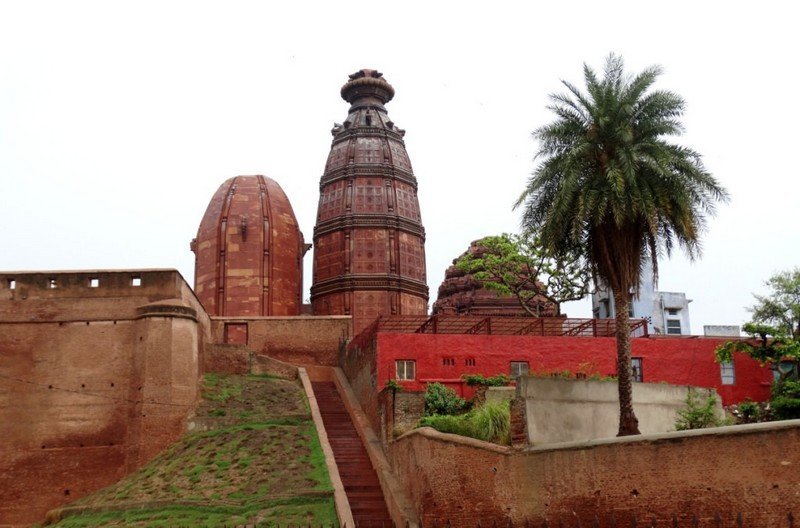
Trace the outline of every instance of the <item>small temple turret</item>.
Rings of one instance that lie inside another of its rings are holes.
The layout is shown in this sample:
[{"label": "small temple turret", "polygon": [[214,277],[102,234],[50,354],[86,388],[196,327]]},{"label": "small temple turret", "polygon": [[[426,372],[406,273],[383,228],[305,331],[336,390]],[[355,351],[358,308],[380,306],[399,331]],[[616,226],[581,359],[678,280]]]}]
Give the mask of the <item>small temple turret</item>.
[{"label": "small temple turret", "polygon": [[341,89],[341,97],[351,104],[346,120],[332,128],[333,141],[320,186],[320,197],[314,236],[314,267],[311,297],[314,313],[318,315],[352,315],[355,334],[359,332],[379,316],[400,314],[423,315],[427,313],[428,294],[424,248],[425,234],[421,221],[416,181],[403,140],[404,132],[390,119],[384,105],[394,97],[394,89],[377,70],[363,69],[349,76],[349,80]]},{"label": "small temple turret", "polygon": [[214,194],[199,226],[197,237],[190,244],[195,256],[195,292],[210,316],[292,316],[301,314],[302,299],[302,257],[309,247],[305,244],[289,200],[276,181],[261,175],[233,177],[225,181]]}]

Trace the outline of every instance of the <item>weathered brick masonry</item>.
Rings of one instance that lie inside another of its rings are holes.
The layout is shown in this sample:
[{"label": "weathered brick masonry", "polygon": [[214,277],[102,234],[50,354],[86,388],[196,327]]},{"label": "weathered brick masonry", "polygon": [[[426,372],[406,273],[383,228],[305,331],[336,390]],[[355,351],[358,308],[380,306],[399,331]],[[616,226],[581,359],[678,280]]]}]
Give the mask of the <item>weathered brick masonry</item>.
[{"label": "weathered brick masonry", "polygon": [[323,317],[299,316],[297,317],[212,317],[211,322],[213,342],[244,345],[253,352],[298,365],[311,365],[338,366],[339,346],[351,337],[352,327],[352,318],[344,316],[331,316]]},{"label": "weathered brick masonry", "polygon": [[192,292],[176,270],[136,270],[108,272],[92,271],[82,272],[0,273],[0,515],[0,523],[27,524],[41,520],[46,511],[112,483],[143,464],[183,434],[187,416],[196,403],[200,356],[204,344],[210,339],[208,318]]},{"label": "weathered brick masonry", "polygon": [[394,97],[394,89],[377,71],[364,69],[353,74],[341,90],[342,98],[352,105],[343,124],[334,124],[331,149],[320,184],[320,197],[314,235],[314,273],[311,295],[314,313],[318,315],[352,315],[355,332],[359,332],[379,315],[398,314],[426,314],[428,295],[424,247],[425,233],[422,225],[417,194],[417,184],[403,140],[404,132],[390,119],[384,105]]},{"label": "weathered brick masonry", "polygon": [[623,517],[632,513],[649,520],[654,516],[666,525],[674,513],[681,519],[692,513],[708,520],[718,511],[731,527],[735,514],[742,512],[745,526],[756,528],[786,525],[787,512],[800,510],[800,480],[796,477],[800,462],[800,420],[767,424],[760,424],[599,441],[582,444],[565,444],[520,451],[424,429],[408,433],[390,445],[389,455],[398,478],[404,482],[422,520],[426,523],[448,519],[455,526],[475,526],[480,520],[509,518],[515,522],[580,518],[588,527],[594,515]]}]

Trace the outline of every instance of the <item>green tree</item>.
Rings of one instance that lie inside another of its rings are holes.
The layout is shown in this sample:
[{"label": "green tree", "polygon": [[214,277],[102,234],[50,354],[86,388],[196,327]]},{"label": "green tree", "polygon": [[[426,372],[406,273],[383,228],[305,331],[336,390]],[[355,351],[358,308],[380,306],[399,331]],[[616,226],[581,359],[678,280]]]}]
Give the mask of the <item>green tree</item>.
[{"label": "green tree", "polygon": [[[734,352],[743,352],[764,364],[770,364],[775,370],[783,359],[800,360],[800,267],[793,270],[777,273],[764,283],[770,288],[770,293],[764,296],[754,295],[757,303],[748,309],[752,314],[752,320],[743,325],[743,330],[750,336],[750,340],[728,341],[716,349],[716,357],[719,362],[732,362]],[[784,381],[788,373],[779,371],[780,375],[778,386]]]},{"label": "green tree", "polygon": [[766,281],[765,285],[770,288],[770,294],[765,296],[755,295],[757,303],[749,309],[753,313],[752,322],[770,325],[782,334],[796,339],[800,338],[800,268],[794,268],[793,270],[776,273]]},{"label": "green tree", "polygon": [[666,138],[679,135],[684,130],[680,120],[685,107],[683,99],[672,92],[651,89],[662,69],[651,66],[635,76],[625,75],[621,57],[609,55],[601,78],[589,66],[584,65],[585,93],[564,80],[568,93],[551,95],[550,110],[557,116],[554,121],[536,130],[533,135],[539,142],[536,167],[516,205],[523,206],[523,228],[539,230],[544,248],[556,254],[577,250],[586,257],[593,275],[611,288],[616,306],[617,367],[620,405],[619,435],[638,434],[638,423],[631,401],[630,322],[628,318],[631,295],[638,293],[643,260],[650,260],[656,274],[658,254],[669,254],[677,243],[691,259],[699,255],[699,241],[708,215],[713,214],[715,202],[727,200],[727,193],[703,166],[700,155],[691,149],[671,143]]},{"label": "green tree", "polygon": [[588,293],[589,278],[588,269],[580,255],[574,252],[555,256],[544,250],[538,234],[530,232],[525,236],[506,234],[485,237],[477,242],[479,251],[466,253],[457,260],[456,267],[481,282],[485,288],[516,297],[521,307],[530,315],[539,316],[548,302],[555,305],[556,313],[560,314],[560,303],[584,298]]}]

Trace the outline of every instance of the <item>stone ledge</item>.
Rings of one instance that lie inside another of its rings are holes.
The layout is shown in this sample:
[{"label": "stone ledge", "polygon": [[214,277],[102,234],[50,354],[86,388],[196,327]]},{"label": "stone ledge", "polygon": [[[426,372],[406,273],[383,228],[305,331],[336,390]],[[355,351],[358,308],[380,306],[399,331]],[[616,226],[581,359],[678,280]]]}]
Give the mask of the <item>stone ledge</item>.
[{"label": "stone ledge", "polygon": [[599,439],[588,441],[581,441],[547,444],[525,448],[523,452],[537,452],[567,450],[574,450],[607,445],[643,443],[663,443],[679,441],[686,438],[701,437],[722,437],[755,434],[788,429],[797,429],[800,433],[800,419],[782,421],[728,426],[653,434],[634,435],[630,436]]}]

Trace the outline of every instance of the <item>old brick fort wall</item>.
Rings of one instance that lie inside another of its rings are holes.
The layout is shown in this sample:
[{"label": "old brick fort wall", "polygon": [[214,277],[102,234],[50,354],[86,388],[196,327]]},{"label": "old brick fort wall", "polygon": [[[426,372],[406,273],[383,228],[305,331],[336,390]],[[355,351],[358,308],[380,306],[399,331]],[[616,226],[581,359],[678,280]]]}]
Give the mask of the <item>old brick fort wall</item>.
[{"label": "old brick fort wall", "polygon": [[543,520],[573,522],[577,516],[588,527],[595,515],[607,519],[613,514],[621,522],[633,514],[649,523],[654,514],[665,527],[674,513],[682,521],[694,513],[705,523],[718,512],[727,526],[733,526],[736,514],[742,513],[745,527],[786,526],[787,514],[793,510],[796,517],[800,500],[800,482],[797,478],[800,456],[797,446],[800,441],[800,420],[759,424],[597,441],[588,443],[557,444],[521,451],[442,433],[426,428],[410,432],[391,444],[389,454],[396,475],[404,483],[424,525],[447,518],[455,526],[473,526],[488,519],[539,522]]},{"label": "old brick fort wall", "polygon": [[230,345],[244,345],[252,352],[294,364],[306,366],[312,365],[337,366],[340,345],[352,336],[352,318],[348,316],[298,316],[294,317],[211,317],[212,342]]},{"label": "old brick fort wall", "polygon": [[201,351],[210,338],[210,321],[191,290],[176,270],[139,270],[131,271],[0,273],[0,438],[0,518],[4,523],[19,524],[40,521],[47,510],[111,484],[150,459],[184,433],[186,419],[196,403]]}]

